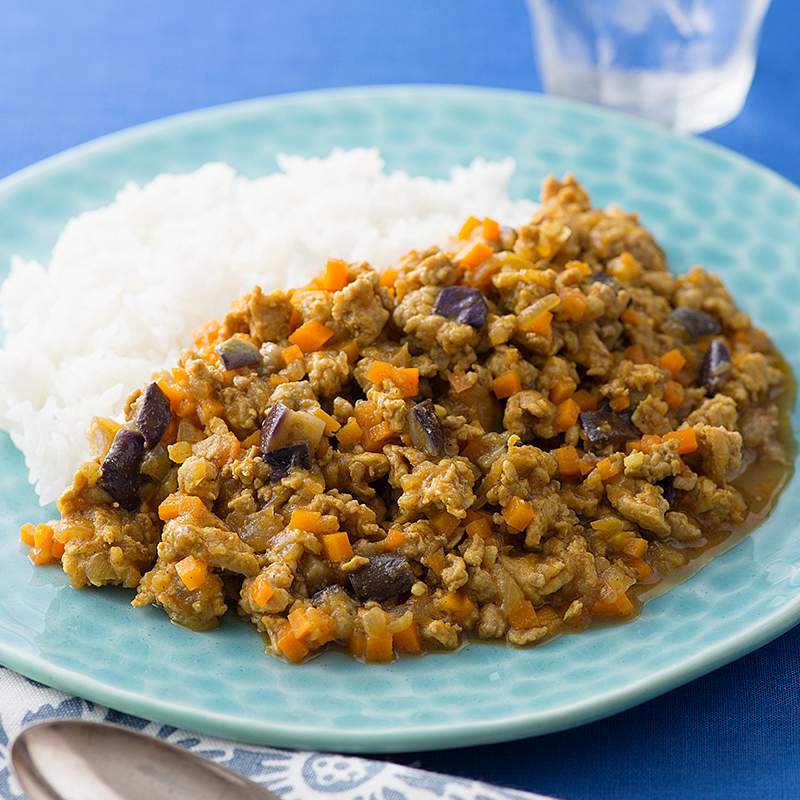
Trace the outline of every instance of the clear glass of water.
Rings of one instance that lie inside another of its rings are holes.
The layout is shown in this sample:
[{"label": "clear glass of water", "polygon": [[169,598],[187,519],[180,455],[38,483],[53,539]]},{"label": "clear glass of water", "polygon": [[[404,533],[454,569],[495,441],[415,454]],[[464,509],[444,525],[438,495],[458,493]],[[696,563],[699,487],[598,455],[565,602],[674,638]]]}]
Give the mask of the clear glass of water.
[{"label": "clear glass of water", "polygon": [[682,133],[698,133],[726,124],[740,113],[752,83],[763,19],[771,0],[528,0],[543,87],[554,94],[600,104],[662,124]]}]

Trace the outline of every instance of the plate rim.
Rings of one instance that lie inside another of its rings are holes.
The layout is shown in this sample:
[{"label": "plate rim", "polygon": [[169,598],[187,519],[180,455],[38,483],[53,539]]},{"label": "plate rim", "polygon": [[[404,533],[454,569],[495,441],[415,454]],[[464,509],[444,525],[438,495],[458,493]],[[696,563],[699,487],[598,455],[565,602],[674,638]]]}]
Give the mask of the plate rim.
[{"label": "plate rim", "polygon": [[[443,749],[544,734],[584,724],[634,706],[714,670],[780,636],[800,621],[800,593],[746,629],[747,634],[724,640],[666,671],[658,683],[642,681],[635,692],[620,688],[551,712],[543,718],[547,723],[532,731],[530,713],[480,723],[479,733],[471,726],[454,733],[452,720],[440,726],[428,725],[417,735],[413,748],[408,744],[409,731],[401,731],[402,744],[389,735],[368,728],[337,731],[337,748],[345,752],[396,752],[423,749]],[[788,179],[748,157],[700,137],[678,136],[654,124],[588,104],[524,90],[454,84],[377,84],[287,93],[231,102],[183,112],[111,132],[56,153],[0,179],[0,196],[71,161],[188,125],[260,111],[291,103],[302,103],[391,96],[454,94],[469,98],[507,95],[592,116],[620,121],[663,138],[683,140],[714,155],[741,162],[748,168],[782,183],[787,190],[800,195],[800,189]],[[142,714],[142,696],[49,662],[35,665],[36,655],[10,654],[6,642],[0,642],[4,665],[54,687],[133,714]],[[227,715],[165,702],[148,696],[143,709],[154,719],[172,724],[179,717],[186,728],[263,744],[263,724],[242,726],[242,721]],[[292,747],[306,748],[314,739],[314,725],[299,725],[280,735]],[[213,721],[213,731],[204,726],[200,716]],[[370,739],[371,750],[364,750],[364,738]]]}]

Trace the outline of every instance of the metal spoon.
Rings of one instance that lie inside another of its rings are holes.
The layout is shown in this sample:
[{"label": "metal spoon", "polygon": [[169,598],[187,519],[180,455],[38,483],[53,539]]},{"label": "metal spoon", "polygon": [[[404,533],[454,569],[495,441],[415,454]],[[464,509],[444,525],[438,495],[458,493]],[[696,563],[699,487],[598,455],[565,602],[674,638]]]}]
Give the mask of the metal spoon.
[{"label": "metal spoon", "polygon": [[182,748],[118,725],[75,720],[53,720],[30,725],[19,734],[13,743],[10,759],[16,778],[30,800],[161,800],[184,798],[202,800],[280,800],[276,795],[235,772]]}]

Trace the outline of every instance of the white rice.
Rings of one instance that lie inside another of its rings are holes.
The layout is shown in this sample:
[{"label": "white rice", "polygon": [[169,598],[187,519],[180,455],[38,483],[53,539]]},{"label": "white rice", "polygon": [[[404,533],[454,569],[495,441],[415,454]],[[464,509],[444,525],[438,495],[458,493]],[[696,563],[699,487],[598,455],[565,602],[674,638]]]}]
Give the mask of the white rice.
[{"label": "white rice", "polygon": [[448,181],[386,173],[378,150],[356,149],[316,160],[284,155],[277,158],[281,172],[254,180],[239,176],[228,164],[211,163],[188,175],[161,174],[143,188],[130,183],[109,206],[70,219],[52,252],[49,268],[15,256],[0,292],[0,323],[6,333],[0,355],[0,424],[23,454],[42,506],[55,501],[89,451],[83,433],[93,416],[121,417],[125,399],[131,391],[147,382],[155,370],[174,365],[197,325],[225,316],[231,301],[259,284],[265,291],[301,285],[319,271],[329,257],[368,262],[381,271],[410,249],[445,244],[469,215],[488,216],[514,226],[526,222],[536,206],[530,200],[511,202],[506,190],[515,166],[510,158],[501,162],[474,161],[468,168],[455,166]]}]

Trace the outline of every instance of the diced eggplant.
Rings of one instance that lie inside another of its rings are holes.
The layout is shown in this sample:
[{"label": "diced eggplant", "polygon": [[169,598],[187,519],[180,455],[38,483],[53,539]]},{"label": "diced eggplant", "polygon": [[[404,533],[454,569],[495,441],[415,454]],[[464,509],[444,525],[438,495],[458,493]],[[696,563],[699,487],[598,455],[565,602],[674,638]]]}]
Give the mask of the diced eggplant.
[{"label": "diced eggplant", "polygon": [[517,232],[513,228],[506,226],[500,226],[499,239],[500,245],[503,250],[512,250],[517,240],[518,236]]},{"label": "diced eggplant", "polygon": [[471,326],[475,328],[481,328],[485,323],[488,313],[488,307],[482,293],[477,289],[461,286],[447,286],[442,289],[437,297],[434,307],[433,313]]},{"label": "diced eggplant", "polygon": [[412,407],[409,419],[409,429],[412,441],[415,447],[434,458],[441,458],[444,454],[444,430],[440,419],[436,412],[432,399],[426,399]]},{"label": "diced eggplant", "polygon": [[238,337],[233,337],[217,345],[214,349],[221,359],[226,370],[232,370],[247,366],[252,366],[260,363],[261,357],[259,349],[253,343]]},{"label": "diced eggplant", "polygon": [[623,287],[621,283],[615,278],[602,271],[598,271],[590,276],[589,280],[593,283],[598,282],[605,284],[617,292],[622,291]]},{"label": "diced eggplant", "polygon": [[265,454],[279,447],[284,442],[290,426],[290,409],[281,402],[276,402],[270,409],[265,418],[262,427],[259,442],[259,449]]},{"label": "diced eggplant", "polygon": [[585,434],[591,443],[601,445],[628,439],[636,439],[640,437],[641,433],[631,420],[630,412],[617,412],[601,410],[583,412],[579,414],[579,422]]},{"label": "diced eggplant", "polygon": [[675,498],[674,477],[669,476],[655,483],[662,489],[663,497],[668,503],[670,508],[674,507]]},{"label": "diced eggplant", "polygon": [[117,432],[101,468],[101,475],[96,484],[106,492],[124,509],[132,512],[137,510],[140,504],[139,490],[142,484],[140,469],[145,453],[145,437],[139,432],[123,428]]},{"label": "diced eggplant", "polygon": [[324,433],[325,422],[311,413],[291,410],[281,402],[276,402],[269,411],[263,423],[259,441],[259,448],[263,454],[295,444],[306,442],[312,452],[316,450]]},{"label": "diced eggplant", "polygon": [[679,335],[683,334],[693,339],[709,335],[717,335],[722,328],[716,319],[701,311],[685,307],[678,307],[669,314],[665,322],[665,329],[674,330]]},{"label": "diced eggplant", "polygon": [[729,374],[732,367],[732,360],[727,347],[721,339],[713,339],[704,357],[699,374],[699,383],[706,388],[708,395],[712,396],[719,392]]},{"label": "diced eggplant", "polygon": [[382,554],[369,557],[369,563],[354,571],[349,577],[350,583],[357,598],[363,602],[370,600],[380,602],[390,598],[410,591],[415,581],[414,575],[410,565],[405,556],[392,554]]},{"label": "diced eggplant", "polygon": [[270,468],[270,479],[276,482],[287,476],[294,469],[311,470],[311,452],[307,441],[271,451],[263,455],[263,460]]},{"label": "diced eggplant", "polygon": [[135,423],[144,438],[146,448],[150,450],[159,444],[171,421],[171,412],[169,399],[157,383],[153,382],[145,390],[139,402]]}]

